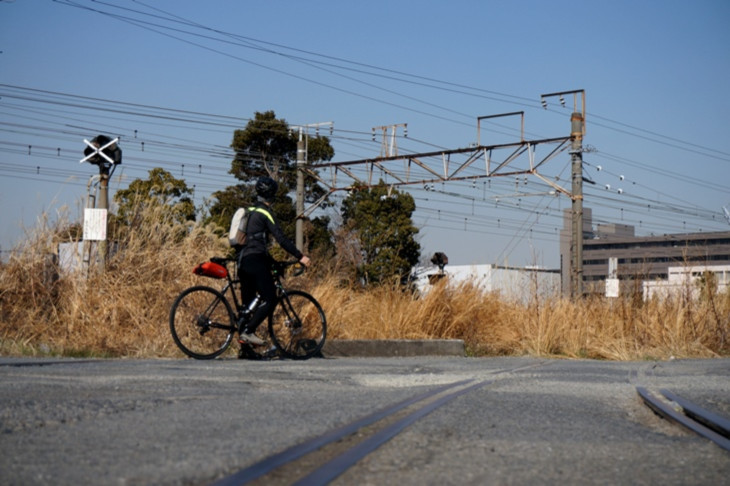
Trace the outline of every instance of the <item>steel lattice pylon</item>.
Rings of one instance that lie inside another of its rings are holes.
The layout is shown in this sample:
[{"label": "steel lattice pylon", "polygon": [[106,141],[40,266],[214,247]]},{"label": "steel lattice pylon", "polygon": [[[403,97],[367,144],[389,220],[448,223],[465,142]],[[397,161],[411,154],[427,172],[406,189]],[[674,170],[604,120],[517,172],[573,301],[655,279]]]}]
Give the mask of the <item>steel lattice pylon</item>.
[{"label": "steel lattice pylon", "polygon": [[[539,170],[544,164],[569,148],[571,137],[562,137],[487,146],[482,145],[466,148],[420,153],[414,153],[339,162],[325,162],[307,165],[302,169],[306,175],[315,179],[329,191],[322,198],[304,211],[303,217],[309,214],[334,192],[351,190],[355,187],[370,187],[379,183],[381,178],[375,178],[377,172],[388,178],[387,185],[394,187],[417,185],[424,186],[441,182],[474,180],[486,178],[525,175],[533,175],[560,192],[573,199],[573,194],[552,180],[540,174]],[[553,147],[547,154],[538,158],[536,149],[543,145]]]}]

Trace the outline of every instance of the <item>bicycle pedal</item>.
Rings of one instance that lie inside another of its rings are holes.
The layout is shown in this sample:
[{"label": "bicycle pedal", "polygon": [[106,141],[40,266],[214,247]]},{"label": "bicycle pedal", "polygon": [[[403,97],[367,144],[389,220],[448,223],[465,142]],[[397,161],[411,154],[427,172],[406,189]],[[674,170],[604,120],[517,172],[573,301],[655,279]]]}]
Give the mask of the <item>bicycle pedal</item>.
[{"label": "bicycle pedal", "polygon": [[246,344],[242,344],[239,350],[238,355],[238,359],[256,360],[260,360],[261,356],[252,349],[252,347]]}]

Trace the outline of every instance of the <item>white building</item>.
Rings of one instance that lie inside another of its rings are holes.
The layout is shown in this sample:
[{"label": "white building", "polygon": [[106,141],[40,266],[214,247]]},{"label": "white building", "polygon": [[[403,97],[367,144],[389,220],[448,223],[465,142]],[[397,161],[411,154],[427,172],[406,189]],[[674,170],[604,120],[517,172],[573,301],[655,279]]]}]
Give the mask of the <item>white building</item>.
[{"label": "white building", "polygon": [[524,301],[531,299],[536,294],[541,298],[551,297],[560,295],[560,271],[529,267],[523,268],[498,266],[493,264],[476,264],[474,265],[447,265],[442,275],[437,267],[433,266],[425,267],[416,267],[412,273],[416,287],[424,294],[428,292],[432,284],[443,278],[447,278],[450,284],[458,285],[469,281],[486,292],[498,292],[506,298]]},{"label": "white building", "polygon": [[668,267],[668,280],[642,281],[643,296],[644,300],[654,297],[665,298],[671,296],[679,296],[686,292],[693,298],[698,298],[700,294],[700,280],[707,271],[715,275],[718,293],[727,291],[730,286],[730,265],[704,266],[697,266]]}]

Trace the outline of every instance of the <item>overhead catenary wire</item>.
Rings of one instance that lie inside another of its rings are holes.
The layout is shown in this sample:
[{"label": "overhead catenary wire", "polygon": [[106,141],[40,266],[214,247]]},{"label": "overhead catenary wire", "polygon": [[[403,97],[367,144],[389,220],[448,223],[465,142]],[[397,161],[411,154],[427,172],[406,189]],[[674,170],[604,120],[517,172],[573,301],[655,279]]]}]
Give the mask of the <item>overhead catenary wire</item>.
[{"label": "overhead catenary wire", "polygon": [[[411,137],[411,140],[413,140],[413,137]],[[175,111],[179,111],[181,110],[177,110]],[[203,122],[206,123],[208,122]]]},{"label": "overhead catenary wire", "polygon": [[[187,146],[183,146],[179,147],[183,152],[195,150],[195,147]],[[37,127],[30,127],[26,126],[25,128],[38,129],[42,130],[46,130],[49,128]],[[225,159],[225,153],[221,153],[221,157],[224,161],[226,165],[229,161]],[[153,147],[154,142],[150,141],[149,149],[147,150],[152,150],[152,145]],[[170,145],[166,143],[160,143],[161,147],[166,145],[169,147]],[[366,144],[366,139],[363,139],[361,143]],[[54,93],[54,96],[62,95],[58,93]],[[61,133],[66,133],[66,130],[61,130]],[[161,107],[154,107],[159,109]],[[113,101],[112,99],[108,101]],[[202,123],[207,123],[206,121]],[[413,138],[411,136],[411,141]],[[79,134],[82,132],[78,132]]]}]

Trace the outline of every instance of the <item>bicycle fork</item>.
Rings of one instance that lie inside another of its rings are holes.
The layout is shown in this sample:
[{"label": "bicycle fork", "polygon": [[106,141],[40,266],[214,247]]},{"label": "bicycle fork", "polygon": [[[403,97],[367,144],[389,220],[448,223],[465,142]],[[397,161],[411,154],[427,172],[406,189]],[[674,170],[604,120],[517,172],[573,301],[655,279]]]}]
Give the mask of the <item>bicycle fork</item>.
[{"label": "bicycle fork", "polygon": [[283,324],[289,330],[292,335],[296,335],[301,333],[302,329],[302,324],[298,316],[291,303],[286,295],[282,295],[280,298],[282,302],[282,307],[286,316],[286,319]]}]

